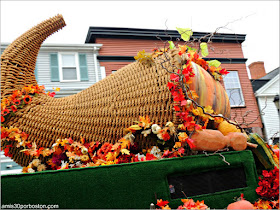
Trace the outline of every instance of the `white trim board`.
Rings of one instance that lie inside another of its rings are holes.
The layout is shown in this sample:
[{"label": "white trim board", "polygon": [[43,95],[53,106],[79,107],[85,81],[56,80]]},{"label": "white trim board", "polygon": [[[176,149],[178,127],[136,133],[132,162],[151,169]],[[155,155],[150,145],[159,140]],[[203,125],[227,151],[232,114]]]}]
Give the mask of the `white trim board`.
[{"label": "white trim board", "polygon": [[[279,73],[277,76],[272,79],[268,82],[262,87],[255,92],[255,96],[257,97],[262,96],[263,93],[273,84],[279,80]],[[273,94],[276,95],[277,93]],[[279,95],[279,90],[278,92]]]}]

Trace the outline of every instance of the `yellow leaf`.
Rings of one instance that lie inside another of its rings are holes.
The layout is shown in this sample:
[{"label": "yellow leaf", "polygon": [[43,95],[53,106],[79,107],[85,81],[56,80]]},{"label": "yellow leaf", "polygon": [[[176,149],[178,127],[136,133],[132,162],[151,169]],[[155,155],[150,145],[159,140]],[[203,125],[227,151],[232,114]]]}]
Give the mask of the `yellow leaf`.
[{"label": "yellow leaf", "polygon": [[146,53],[144,49],[143,51],[139,51],[137,55],[137,56],[134,57],[135,59],[136,60],[140,62],[140,63],[147,64],[149,65],[153,63],[152,56],[150,53]]},{"label": "yellow leaf", "polygon": [[199,115],[199,113],[200,113],[198,109],[193,109],[192,112],[195,116]]},{"label": "yellow leaf", "polygon": [[130,151],[126,149],[121,149],[121,153],[123,154],[130,155]]},{"label": "yellow leaf", "polygon": [[128,148],[129,149],[131,144],[130,140],[128,140],[124,138],[120,139],[119,142],[121,142],[121,149],[125,149]]},{"label": "yellow leaf", "polygon": [[129,127],[129,129],[136,130],[141,130],[143,128],[138,125],[133,125]]},{"label": "yellow leaf", "polygon": [[186,130],[186,128],[183,124],[179,124],[178,127],[179,130]]},{"label": "yellow leaf", "polygon": [[109,152],[106,156],[106,160],[108,161],[112,161],[116,159],[116,153],[115,152],[113,153],[114,152]]},{"label": "yellow leaf", "polygon": [[214,112],[212,108],[213,107],[209,105],[205,107],[204,110],[206,112],[210,114],[212,114]]},{"label": "yellow leaf", "polygon": [[15,137],[15,141],[20,142],[21,142],[21,135],[20,134],[16,134]]}]

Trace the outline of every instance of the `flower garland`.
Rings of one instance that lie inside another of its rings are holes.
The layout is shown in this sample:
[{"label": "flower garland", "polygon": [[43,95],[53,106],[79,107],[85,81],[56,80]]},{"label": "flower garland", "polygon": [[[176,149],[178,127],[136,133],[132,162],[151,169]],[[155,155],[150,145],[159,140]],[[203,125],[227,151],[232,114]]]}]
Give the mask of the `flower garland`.
[{"label": "flower garland", "polygon": [[[22,148],[21,152],[29,156],[35,158],[28,166],[23,169],[23,172],[32,172],[46,170],[56,170],[63,169],[115,164],[136,162],[140,161],[157,160],[164,158],[182,157],[186,155],[186,148],[194,148],[193,142],[185,132],[179,132],[178,135],[173,123],[169,121],[163,129],[158,125],[151,122],[148,116],[144,117],[140,116],[139,121],[135,121],[135,124],[126,129],[128,133],[115,144],[107,143],[102,144],[98,142],[86,142],[82,137],[79,142],[74,141],[70,138],[66,139],[59,139],[49,148],[42,147],[38,148],[35,142],[28,141],[28,135],[17,128],[10,127],[10,128],[1,127],[1,133],[2,143],[7,143],[3,147],[6,156],[12,157],[9,151],[15,141],[17,148]],[[155,145],[149,148],[144,149],[140,152],[137,142],[133,142],[135,134],[141,134],[154,139]],[[171,141],[171,137],[173,137],[178,141]],[[44,162],[39,161],[44,159]]]},{"label": "flower garland", "polygon": [[[51,97],[55,97],[55,92],[51,92],[45,93],[45,87],[42,85],[43,86],[35,85],[24,86],[21,90],[14,90],[11,96],[6,97],[8,98],[3,98],[1,101],[1,123],[4,123],[10,116],[14,116],[18,109],[21,109],[26,105],[31,103],[33,97],[37,97],[40,94],[45,94]],[[57,88],[54,90],[59,91],[60,89],[61,88]]]}]

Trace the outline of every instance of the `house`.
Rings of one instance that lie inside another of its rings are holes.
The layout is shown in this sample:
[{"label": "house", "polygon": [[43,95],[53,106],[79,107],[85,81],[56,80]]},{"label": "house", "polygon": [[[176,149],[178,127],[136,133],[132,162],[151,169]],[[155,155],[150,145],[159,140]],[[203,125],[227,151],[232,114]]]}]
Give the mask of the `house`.
[{"label": "house", "polygon": [[[37,59],[35,73],[37,81],[39,85],[45,85],[46,91],[53,91],[53,88],[59,87],[61,92],[57,92],[56,97],[62,97],[71,95],[77,93],[86,88],[99,81],[105,77],[105,72],[101,72],[99,63],[97,59],[98,52],[103,44],[43,44],[39,52]],[[1,43],[1,54],[8,45],[8,43]]]},{"label": "house", "polygon": [[263,62],[255,62],[249,65],[252,79],[251,81],[255,94],[261,114],[261,118],[264,126],[264,130],[265,138],[270,144],[279,142],[279,81],[279,67],[270,72],[266,74]]},{"label": "house", "polygon": [[[240,34],[215,34],[211,39],[211,43],[208,44],[209,48],[209,55],[204,59],[209,60],[218,59],[222,64],[222,68],[226,68],[230,72],[224,79],[225,88],[230,98],[232,119],[240,123],[245,128],[249,129],[250,132],[256,132],[262,136],[262,124],[259,115],[259,111],[255,96],[248,76],[245,62],[247,61],[242,52],[242,42],[245,41],[246,35]],[[174,41],[180,37],[179,32],[172,30],[142,29],[134,28],[101,27],[89,27],[88,33],[85,42],[87,44],[102,44],[102,46],[97,57],[103,70],[105,69],[106,77],[120,68],[130,63],[135,61],[134,56],[140,51],[144,50],[149,53],[154,48],[160,48],[164,46],[168,40],[172,39]],[[209,33],[193,32],[192,40],[200,38],[209,35]],[[197,45],[195,44],[190,47],[194,47]],[[184,42],[178,42],[182,44]]]}]

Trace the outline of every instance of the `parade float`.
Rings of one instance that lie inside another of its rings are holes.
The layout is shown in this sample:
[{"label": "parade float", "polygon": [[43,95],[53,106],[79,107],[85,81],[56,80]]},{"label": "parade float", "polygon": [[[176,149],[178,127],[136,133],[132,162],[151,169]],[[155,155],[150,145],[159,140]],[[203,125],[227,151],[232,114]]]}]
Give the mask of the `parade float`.
[{"label": "parade float", "polygon": [[[123,209],[150,208],[183,208],[187,209],[224,208],[232,209],[239,208],[279,208],[279,150],[268,145],[256,134],[247,134],[239,124],[230,120],[230,106],[228,97],[220,81],[228,72],[221,68],[221,63],[216,60],[206,62],[201,56],[207,56],[207,42],[200,42],[197,49],[169,41],[162,49],[155,49],[150,53],[141,50],[135,57],[136,61],[120,69],[115,73],[77,94],[62,98],[54,98],[54,93],[46,93],[43,86],[38,85],[34,73],[38,53],[41,45],[47,37],[66,25],[62,16],[58,15],[32,28],[10,44],[1,56],[1,150],[24,168],[22,174],[1,176],[1,194],[2,204],[58,204],[60,208],[114,208]],[[178,28],[183,40],[187,42],[192,35],[191,30]]]}]

